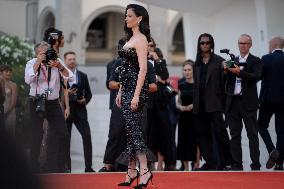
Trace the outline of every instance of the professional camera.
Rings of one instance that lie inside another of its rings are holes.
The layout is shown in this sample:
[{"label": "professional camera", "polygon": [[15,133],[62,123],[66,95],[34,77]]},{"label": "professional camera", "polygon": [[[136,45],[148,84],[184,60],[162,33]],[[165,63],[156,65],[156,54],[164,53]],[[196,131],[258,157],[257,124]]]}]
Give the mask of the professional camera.
[{"label": "professional camera", "polygon": [[172,97],[175,97],[173,96],[177,95],[177,93],[172,87],[169,83],[165,83],[164,88],[164,95],[167,101],[170,101]]},{"label": "professional camera", "polygon": [[220,53],[224,53],[230,56],[230,60],[228,61],[227,62],[227,68],[231,68],[235,66],[233,65],[236,64],[235,61],[235,55],[229,52],[231,51],[228,49],[222,49],[221,48]]},{"label": "professional camera", "polygon": [[47,95],[44,93],[40,95],[38,93],[36,96],[36,107],[35,111],[38,115],[40,117],[44,117],[44,114],[46,109],[45,102],[46,104],[46,99]]},{"label": "professional camera", "polygon": [[46,56],[46,60],[42,63],[49,64],[47,63],[51,60],[57,60],[58,56],[57,57],[57,52],[53,49],[53,45],[57,42],[56,41],[59,37],[57,33],[50,33],[48,39],[48,41],[47,41],[50,46],[47,50],[45,54]]}]

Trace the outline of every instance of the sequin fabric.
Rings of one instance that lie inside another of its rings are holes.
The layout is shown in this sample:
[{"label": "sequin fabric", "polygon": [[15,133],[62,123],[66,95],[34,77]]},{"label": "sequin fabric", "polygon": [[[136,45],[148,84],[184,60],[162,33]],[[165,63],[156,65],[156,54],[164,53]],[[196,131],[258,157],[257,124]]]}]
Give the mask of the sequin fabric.
[{"label": "sequin fabric", "polygon": [[126,49],[120,49],[119,54],[122,60],[122,64],[120,70],[120,78],[122,86],[121,101],[122,118],[125,123],[125,127],[127,138],[127,147],[125,151],[117,158],[117,162],[128,166],[129,161],[135,161],[138,154],[146,154],[147,160],[150,161],[155,161],[155,157],[151,151],[147,147],[144,140],[142,130],[142,125],[143,109],[147,100],[148,92],[148,82],[145,78],[144,84],[142,88],[140,93],[138,106],[137,110],[131,110],[131,101],[134,95],[136,87],[138,76],[139,70],[139,66],[137,54],[135,48],[130,48]]}]

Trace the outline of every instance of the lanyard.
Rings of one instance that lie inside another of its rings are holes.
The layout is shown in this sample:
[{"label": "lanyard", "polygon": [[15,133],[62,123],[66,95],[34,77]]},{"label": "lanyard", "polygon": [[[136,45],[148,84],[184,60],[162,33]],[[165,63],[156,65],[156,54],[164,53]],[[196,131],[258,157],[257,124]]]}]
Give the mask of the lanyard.
[{"label": "lanyard", "polygon": [[50,94],[49,83],[51,75],[51,67],[48,67],[48,74],[46,71],[46,67],[41,67],[41,65],[38,73],[37,82],[36,92],[36,96],[38,94],[37,92],[39,87],[38,82],[40,74],[40,70],[42,71],[44,79],[47,83],[48,84],[48,88],[46,89],[49,90],[44,92],[47,94],[47,99],[48,97],[49,92]]}]

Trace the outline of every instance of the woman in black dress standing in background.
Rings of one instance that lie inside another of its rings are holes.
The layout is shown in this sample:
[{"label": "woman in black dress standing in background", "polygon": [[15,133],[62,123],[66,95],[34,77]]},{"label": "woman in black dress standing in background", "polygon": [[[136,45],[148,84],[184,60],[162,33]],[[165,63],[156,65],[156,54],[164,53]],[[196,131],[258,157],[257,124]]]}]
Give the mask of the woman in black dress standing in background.
[{"label": "woman in black dress standing in background", "polygon": [[[122,118],[125,124],[127,139],[127,149],[117,158],[117,162],[128,165],[128,170],[125,182],[119,184],[119,186],[130,186],[132,182],[136,179],[138,184],[138,178],[140,174],[140,182],[135,188],[143,188],[147,187],[149,180],[152,180],[153,176],[152,172],[148,169],[147,164],[148,161],[154,161],[155,157],[151,151],[147,147],[144,140],[142,132],[142,124],[143,110],[148,97],[148,82],[146,78],[147,66],[147,57],[148,41],[150,41],[150,37],[149,18],[147,10],[142,6],[135,4],[130,4],[126,7],[125,18],[125,24],[124,28],[126,35],[127,42],[119,52],[119,56],[121,57],[122,61],[120,72],[121,85],[116,100],[116,105],[122,109]],[[136,169],[136,161],[139,160],[140,172]]]},{"label": "woman in black dress standing in background", "polygon": [[197,146],[194,125],[194,116],[192,111],[193,109],[193,87],[194,83],[193,78],[193,61],[187,60],[183,65],[183,78],[179,80],[178,85],[179,91],[177,97],[176,105],[180,112],[178,123],[178,138],[177,155],[177,159],[181,160],[184,165],[185,170],[188,171],[189,169],[189,161],[193,162],[192,163],[192,170],[199,168],[199,151]]}]

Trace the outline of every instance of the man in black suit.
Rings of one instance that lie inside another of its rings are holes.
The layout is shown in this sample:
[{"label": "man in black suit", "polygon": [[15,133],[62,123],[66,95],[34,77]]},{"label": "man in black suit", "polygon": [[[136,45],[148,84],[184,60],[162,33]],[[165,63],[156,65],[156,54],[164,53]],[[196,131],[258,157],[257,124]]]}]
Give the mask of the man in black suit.
[{"label": "man in black suit", "polygon": [[[259,124],[259,128],[260,134],[264,141],[270,156],[266,166],[269,169],[273,167],[276,162],[275,170],[283,170],[284,152],[284,81],[284,55],[283,51],[284,43],[284,39],[280,37],[275,37],[269,41],[269,47],[270,53],[262,57],[263,67],[262,79],[260,95]],[[270,120],[273,114],[275,115],[275,127],[277,138],[276,149],[272,141],[268,130]]]},{"label": "man in black suit", "polygon": [[[224,75],[222,63],[224,59],[214,53],[214,40],[211,34],[204,33],[199,36],[197,47],[197,54],[194,69],[194,82],[193,113],[197,115],[196,132],[197,142],[202,156],[206,162],[199,170],[222,170],[231,164],[231,159],[229,143],[229,138],[223,116],[224,108],[224,99],[225,95],[224,90],[225,87],[224,82]],[[214,159],[213,150],[218,157],[218,162]]]},{"label": "man in black suit", "polygon": [[244,34],[239,37],[238,41],[238,45],[240,54],[235,60],[236,64],[229,69],[224,61],[224,68],[227,73],[227,80],[226,93],[227,91],[226,106],[227,118],[231,136],[231,151],[233,162],[232,170],[243,170],[242,159],[242,155],[241,134],[243,126],[242,121],[244,122],[247,134],[249,140],[250,156],[252,161],[251,168],[253,170],[260,170],[261,164],[260,166],[259,158],[260,154],[259,149],[257,116],[258,103],[257,83],[261,78],[262,69],[262,65],[260,59],[249,52],[252,45],[252,40],[250,36],[246,34]]},{"label": "man in black suit", "polygon": [[76,68],[76,54],[72,51],[64,53],[64,61],[68,68],[73,71],[74,75],[74,79],[72,81],[68,81],[67,85],[68,87],[69,95],[70,111],[70,115],[66,120],[69,136],[69,145],[68,149],[69,155],[69,160],[68,165],[71,170],[70,146],[71,134],[72,124],[74,123],[82,137],[83,143],[84,154],[85,164],[85,172],[95,172],[92,168],[92,149],[91,136],[90,127],[88,122],[86,105],[88,104],[92,97],[92,93],[91,92],[87,75]]}]

